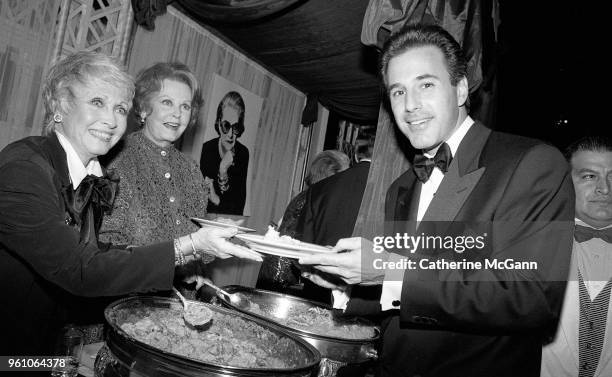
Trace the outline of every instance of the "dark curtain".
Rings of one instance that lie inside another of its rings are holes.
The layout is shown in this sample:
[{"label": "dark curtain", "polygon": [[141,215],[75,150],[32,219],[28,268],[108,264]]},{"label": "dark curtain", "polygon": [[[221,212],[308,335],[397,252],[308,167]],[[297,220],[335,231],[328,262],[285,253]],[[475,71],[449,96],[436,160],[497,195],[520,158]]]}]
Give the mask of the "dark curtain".
[{"label": "dark curtain", "polygon": [[497,8],[497,0],[370,0],[363,22],[361,38],[363,43],[381,49],[388,36],[408,23],[438,24],[448,30],[462,46],[468,61],[468,81],[470,85],[470,114],[475,118],[490,126],[494,126],[496,78],[496,27],[498,23]]},{"label": "dark curtain", "polygon": [[[495,75],[495,26],[497,20],[494,6],[497,1],[477,0],[371,0],[364,21],[362,32],[362,42],[380,48],[391,33],[409,22],[436,23],[448,30],[461,44],[468,59],[468,80],[470,84],[470,114],[490,127],[494,127],[495,93],[496,86]],[[399,135],[390,114],[384,104],[381,104],[371,168],[353,235],[369,238],[383,233],[384,219],[384,201],[389,185],[410,166],[409,159],[412,149],[404,135]]]}]

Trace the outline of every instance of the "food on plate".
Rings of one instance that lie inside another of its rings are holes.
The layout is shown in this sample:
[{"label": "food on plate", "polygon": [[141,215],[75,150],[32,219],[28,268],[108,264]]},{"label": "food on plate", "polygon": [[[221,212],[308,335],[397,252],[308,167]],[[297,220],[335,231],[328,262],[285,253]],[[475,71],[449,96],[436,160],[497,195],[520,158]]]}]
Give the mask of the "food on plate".
[{"label": "food on plate", "polygon": [[275,333],[252,321],[248,321],[237,316],[214,312],[210,327],[203,331],[192,329],[185,324],[182,317],[181,308],[138,307],[134,308],[118,309],[117,318],[121,318],[118,322],[120,328],[133,338],[161,350],[207,363],[242,368],[293,368],[302,366],[309,361],[306,351],[294,340]]},{"label": "food on plate", "polygon": [[278,242],[286,244],[296,245],[300,245],[301,241],[298,240],[286,235],[281,236],[279,232],[271,226],[268,226],[268,230],[264,236],[264,240],[274,242]]}]

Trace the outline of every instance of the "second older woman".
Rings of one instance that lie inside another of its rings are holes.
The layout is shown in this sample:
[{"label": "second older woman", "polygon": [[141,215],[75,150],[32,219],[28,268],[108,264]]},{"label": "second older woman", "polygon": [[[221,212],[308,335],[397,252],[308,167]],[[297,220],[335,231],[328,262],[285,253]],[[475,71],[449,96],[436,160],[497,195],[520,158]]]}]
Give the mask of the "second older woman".
[{"label": "second older woman", "polygon": [[128,135],[120,151],[107,167],[119,174],[120,180],[119,192],[111,215],[105,217],[100,236],[103,241],[137,245],[159,241],[198,230],[198,226],[190,221],[190,217],[205,217],[209,189],[195,162],[175,148],[173,144],[179,139],[187,128],[196,123],[201,101],[198,81],[186,65],[179,63],[157,63],[137,75],[134,102],[134,113],[140,118],[142,129]]}]

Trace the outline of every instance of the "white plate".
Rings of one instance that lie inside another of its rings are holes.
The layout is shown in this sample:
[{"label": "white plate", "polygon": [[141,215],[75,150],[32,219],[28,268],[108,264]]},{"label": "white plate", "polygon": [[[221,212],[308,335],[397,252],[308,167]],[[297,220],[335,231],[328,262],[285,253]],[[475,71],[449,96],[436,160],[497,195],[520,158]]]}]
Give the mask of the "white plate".
[{"label": "white plate", "polygon": [[211,226],[221,228],[234,228],[238,229],[239,232],[255,232],[255,230],[250,228],[239,226],[234,224],[221,222],[217,221],[203,219],[192,217],[191,220],[195,221],[202,225]]},{"label": "white plate", "polygon": [[285,243],[285,242],[269,240],[265,239],[263,235],[247,234],[239,234],[234,236],[244,241],[254,250],[259,252],[283,257],[296,258],[307,255],[313,255],[325,253],[331,253],[331,249],[326,247],[304,242],[299,242],[299,244]]}]

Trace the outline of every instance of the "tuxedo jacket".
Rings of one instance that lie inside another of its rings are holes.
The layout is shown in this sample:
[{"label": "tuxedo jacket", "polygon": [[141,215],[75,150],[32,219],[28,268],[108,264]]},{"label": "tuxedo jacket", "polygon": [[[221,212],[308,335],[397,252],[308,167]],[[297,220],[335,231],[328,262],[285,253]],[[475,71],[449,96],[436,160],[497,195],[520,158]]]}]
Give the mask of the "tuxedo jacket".
[{"label": "tuxedo jacket", "polygon": [[351,237],[359,211],[367,180],[370,164],[369,162],[361,162],[352,167],[318,182],[309,188],[302,215],[297,227],[302,231],[302,241],[328,246],[334,246],[338,240],[342,238]]},{"label": "tuxedo jacket", "polygon": [[[388,311],[383,324],[383,343],[380,358],[382,376],[495,376],[522,377],[539,375],[542,340],[556,331],[567,278],[572,246],[574,210],[574,196],[568,165],[559,151],[536,140],[492,131],[477,122],[470,129],[460,144],[449,168],[421,222],[442,221],[453,235],[453,224],[478,223],[490,225],[492,233],[487,241],[488,257],[502,260],[509,258],[538,262],[538,270],[440,270],[408,269],[404,271],[400,309]],[[397,179],[388,190],[385,209],[387,223],[392,234],[405,232],[416,218],[421,185],[411,168]],[[363,311],[366,306],[380,310],[379,303],[360,300],[357,292],[356,298],[348,303],[347,314],[354,309]],[[431,256],[418,250],[414,258],[427,258]],[[458,255],[453,251],[437,254],[451,258]]]},{"label": "tuxedo jacket", "polygon": [[171,289],[174,275],[174,254],[171,242],[127,250],[114,248],[107,245],[100,248],[96,241],[81,240],[79,222],[72,218],[61,190],[71,184],[65,154],[55,134],[49,137],[30,137],[10,144],[0,154],[0,287],[3,303],[0,307],[1,355],[51,355],[52,346],[59,329],[68,321],[79,324],[100,323],[103,311],[99,297],[111,297],[130,293]]},{"label": "tuxedo jacket", "polygon": [[247,179],[249,159],[249,153],[248,148],[236,140],[234,148],[235,152],[233,163],[228,170],[229,188],[222,194],[218,181],[218,175],[220,163],[222,159],[219,153],[218,147],[219,143],[219,137],[208,141],[203,144],[200,161],[200,168],[204,177],[208,177],[212,179],[214,188],[216,193],[220,199],[220,203],[217,205],[209,201],[207,211],[213,213],[240,215],[243,214],[246,201],[247,189]]},{"label": "tuxedo jacket", "polygon": [[[339,239],[352,236],[367,181],[370,163],[365,161],[316,183],[307,190],[305,204],[298,222],[297,231],[300,240],[325,246],[334,246]],[[329,289],[320,287],[305,279],[302,297],[328,304],[332,303],[331,293]]]}]

